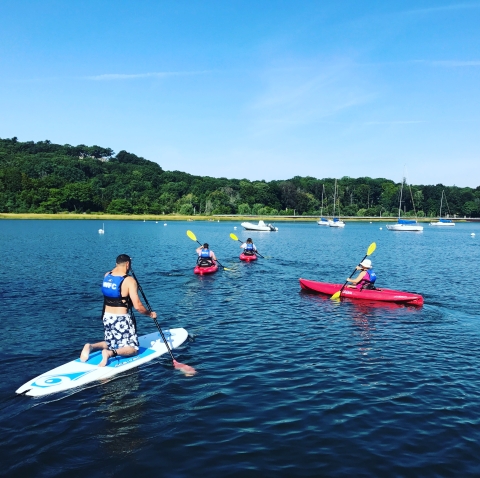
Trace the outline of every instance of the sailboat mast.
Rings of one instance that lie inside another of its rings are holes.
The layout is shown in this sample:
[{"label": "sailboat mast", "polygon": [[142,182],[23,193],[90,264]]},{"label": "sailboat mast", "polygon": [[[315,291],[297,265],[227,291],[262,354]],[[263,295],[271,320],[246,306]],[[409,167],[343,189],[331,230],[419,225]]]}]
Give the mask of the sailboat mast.
[{"label": "sailboat mast", "polygon": [[323,216],[323,212],[324,198],[324,184],[321,186],[323,186],[322,189],[322,199],[321,212],[321,216]]},{"label": "sailboat mast", "polygon": [[334,190],[334,194],[333,209],[333,219],[335,216],[335,208],[336,200],[337,184],[337,180],[335,180]]},{"label": "sailboat mast", "polygon": [[442,208],[443,204],[444,190],[442,190],[441,202],[440,209],[440,213],[439,218],[443,217],[442,216]]},{"label": "sailboat mast", "polygon": [[405,177],[402,178],[402,183],[401,187],[400,196],[399,206],[398,213],[398,218],[402,217],[401,216],[401,207],[403,195],[403,188],[405,180]]}]

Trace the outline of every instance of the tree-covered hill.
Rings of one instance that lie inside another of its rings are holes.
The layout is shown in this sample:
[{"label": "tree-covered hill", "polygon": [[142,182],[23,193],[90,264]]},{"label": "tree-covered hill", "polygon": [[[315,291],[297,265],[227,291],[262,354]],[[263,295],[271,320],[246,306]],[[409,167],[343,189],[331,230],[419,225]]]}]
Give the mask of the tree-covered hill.
[{"label": "tree-covered hill", "polygon": [[[322,211],[323,196],[323,215],[331,214],[333,210],[334,178],[318,179],[311,177],[295,177],[289,180],[277,180],[269,182],[195,176],[179,171],[165,171],[156,163],[122,150],[116,156],[110,148],[80,145],[76,146],[53,144],[49,141],[21,142],[14,138],[0,140],[0,212],[29,213],[92,212],[150,214],[234,214],[285,215],[300,214],[319,215]],[[338,180],[337,208],[342,215],[351,216],[398,215],[400,184],[384,178],[356,178],[344,177]],[[450,187],[439,185],[419,185],[404,189],[402,207],[403,215],[415,215],[415,209],[419,216],[438,216],[441,196],[444,189],[448,204],[443,205],[444,214],[472,217],[480,217],[480,189]]]}]

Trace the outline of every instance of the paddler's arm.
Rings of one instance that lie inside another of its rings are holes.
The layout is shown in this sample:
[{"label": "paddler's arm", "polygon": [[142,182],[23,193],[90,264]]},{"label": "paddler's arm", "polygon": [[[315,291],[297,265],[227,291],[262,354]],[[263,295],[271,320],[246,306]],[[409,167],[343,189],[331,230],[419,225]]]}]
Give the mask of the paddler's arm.
[{"label": "paddler's arm", "polygon": [[[353,284],[357,284],[362,280],[366,273],[366,271],[362,271],[355,279],[349,278],[347,278],[347,282],[349,282]],[[358,267],[357,268],[358,270]]]},{"label": "paddler's arm", "polygon": [[125,280],[128,286],[128,295],[129,295],[133,305],[138,312],[144,315],[148,316],[153,319],[157,318],[157,315],[155,311],[150,312],[145,308],[140,299],[138,295],[138,289],[136,281],[133,277],[127,277]]}]

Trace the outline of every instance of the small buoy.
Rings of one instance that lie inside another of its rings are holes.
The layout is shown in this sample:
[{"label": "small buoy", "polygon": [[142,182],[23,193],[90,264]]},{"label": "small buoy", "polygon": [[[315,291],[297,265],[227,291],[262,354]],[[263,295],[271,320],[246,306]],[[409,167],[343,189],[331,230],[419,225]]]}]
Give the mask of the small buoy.
[{"label": "small buoy", "polygon": [[370,224],[372,224],[372,221],[370,221]]},{"label": "small buoy", "polygon": [[164,226],[167,226],[167,223],[164,223]]},{"label": "small buoy", "polygon": [[475,233],[472,232],[471,235],[473,238],[475,235]]},{"label": "small buoy", "polygon": [[156,224],[158,224],[158,221],[156,221]]},{"label": "small buoy", "polygon": [[378,228],[381,230],[382,230],[382,227]]},{"label": "small buoy", "polygon": [[218,219],[217,222],[220,222]]},{"label": "small buoy", "polygon": [[235,230],[238,228],[235,226],[234,229]]}]

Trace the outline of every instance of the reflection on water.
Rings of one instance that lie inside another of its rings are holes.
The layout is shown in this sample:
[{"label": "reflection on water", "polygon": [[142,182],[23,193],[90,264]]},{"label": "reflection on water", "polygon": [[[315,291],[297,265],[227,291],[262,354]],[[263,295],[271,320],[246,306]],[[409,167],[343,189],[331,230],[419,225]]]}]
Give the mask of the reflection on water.
[{"label": "reflection on water", "polygon": [[96,431],[97,437],[102,446],[109,456],[122,455],[134,452],[142,448],[146,438],[141,432],[141,424],[145,409],[147,398],[145,393],[138,393],[141,371],[133,368],[133,373],[115,379],[99,387],[98,411],[105,417],[104,426]]}]

